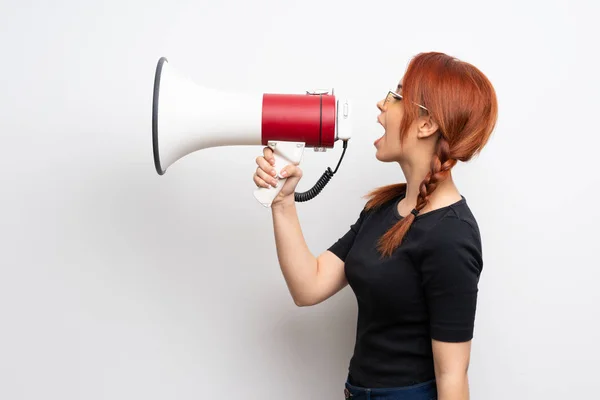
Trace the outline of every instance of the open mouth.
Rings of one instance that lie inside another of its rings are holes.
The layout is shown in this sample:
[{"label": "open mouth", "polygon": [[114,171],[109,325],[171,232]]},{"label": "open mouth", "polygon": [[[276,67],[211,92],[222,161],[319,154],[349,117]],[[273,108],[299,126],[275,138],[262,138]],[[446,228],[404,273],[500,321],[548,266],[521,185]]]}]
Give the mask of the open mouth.
[{"label": "open mouth", "polygon": [[380,137],[375,140],[373,144],[375,145],[373,146],[377,146],[377,145],[381,139],[385,136],[385,129],[381,123],[379,119],[378,118],[378,123],[381,127],[382,132],[383,131]]}]

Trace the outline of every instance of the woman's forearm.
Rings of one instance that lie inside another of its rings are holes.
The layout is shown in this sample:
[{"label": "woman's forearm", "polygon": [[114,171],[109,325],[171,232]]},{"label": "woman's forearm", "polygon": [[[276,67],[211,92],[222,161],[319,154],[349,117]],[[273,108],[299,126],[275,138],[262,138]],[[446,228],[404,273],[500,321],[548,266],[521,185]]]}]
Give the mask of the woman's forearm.
[{"label": "woman's forearm", "polygon": [[436,381],[438,393],[438,400],[469,400],[469,390],[468,377],[466,373],[457,374],[445,373],[436,378]]},{"label": "woman's forearm", "polygon": [[297,305],[304,305],[310,303],[310,296],[311,290],[316,286],[317,270],[317,258],[310,252],[303,235],[298,217],[294,198],[277,203],[272,206],[274,233],[278,258],[283,275],[291,295]]}]

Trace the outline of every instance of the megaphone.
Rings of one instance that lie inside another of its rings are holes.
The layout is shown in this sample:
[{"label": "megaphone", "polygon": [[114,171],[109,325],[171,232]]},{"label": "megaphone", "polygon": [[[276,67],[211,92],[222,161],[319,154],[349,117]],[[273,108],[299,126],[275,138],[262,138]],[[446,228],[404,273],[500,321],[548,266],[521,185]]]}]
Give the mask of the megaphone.
[{"label": "megaphone", "polygon": [[[343,140],[343,151],[339,161],[341,162],[351,135],[350,114],[350,102],[346,99],[338,99],[332,91],[308,91],[303,94],[266,93],[248,94],[221,91],[197,85],[185,75],[173,68],[165,57],[160,57],[155,72],[152,112],[152,136],[154,164],[157,173],[162,176],[171,165],[188,154],[210,147],[247,145],[254,146],[268,146],[273,149],[276,169],[279,178],[277,187],[257,188],[253,195],[264,207],[270,207],[286,180],[278,174],[288,164],[300,165],[305,148],[313,148],[317,151],[324,151],[334,147],[334,142]],[[329,167],[311,190],[303,193],[295,193],[295,201],[306,201],[316,196],[338,170],[333,171]]]}]

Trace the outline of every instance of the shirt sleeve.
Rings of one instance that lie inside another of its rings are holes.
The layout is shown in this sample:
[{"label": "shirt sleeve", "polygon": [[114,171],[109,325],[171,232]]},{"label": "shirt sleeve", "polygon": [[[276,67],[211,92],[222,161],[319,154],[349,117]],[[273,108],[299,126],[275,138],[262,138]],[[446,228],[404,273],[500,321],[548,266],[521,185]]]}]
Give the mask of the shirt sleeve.
[{"label": "shirt sleeve", "polygon": [[348,253],[352,247],[357,234],[364,220],[366,211],[363,209],[360,214],[357,220],[351,225],[349,230],[331,246],[327,249],[330,251],[344,262]]},{"label": "shirt sleeve", "polygon": [[463,220],[453,217],[446,217],[437,224],[425,240],[421,266],[423,285],[430,318],[430,332],[432,339],[447,342],[462,342],[471,340],[473,336],[478,289],[478,282],[483,266],[480,235],[477,229]]}]

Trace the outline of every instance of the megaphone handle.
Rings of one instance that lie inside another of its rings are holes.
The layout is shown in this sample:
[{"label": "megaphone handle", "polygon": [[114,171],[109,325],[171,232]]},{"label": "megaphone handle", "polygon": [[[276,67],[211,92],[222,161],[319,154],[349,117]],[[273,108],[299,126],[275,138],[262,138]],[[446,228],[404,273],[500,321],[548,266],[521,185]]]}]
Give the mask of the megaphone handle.
[{"label": "megaphone handle", "polygon": [[268,146],[273,149],[275,162],[274,167],[277,173],[279,179],[276,187],[262,188],[258,188],[254,190],[254,197],[264,206],[268,208],[279,193],[286,182],[286,178],[282,178],[279,174],[283,168],[290,164],[299,165],[301,161],[305,146],[305,142],[273,141],[269,141]]}]

